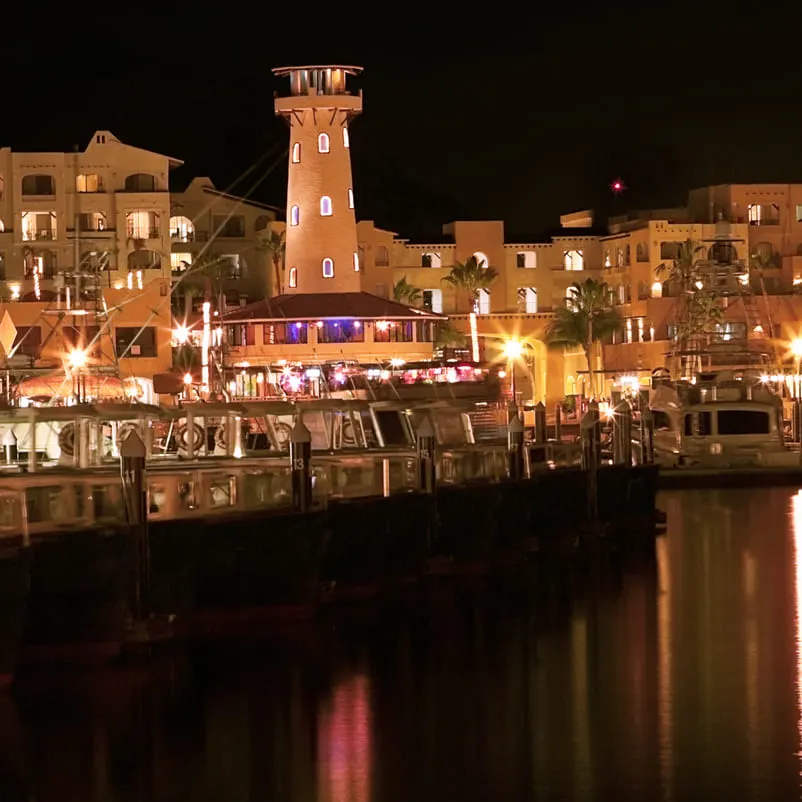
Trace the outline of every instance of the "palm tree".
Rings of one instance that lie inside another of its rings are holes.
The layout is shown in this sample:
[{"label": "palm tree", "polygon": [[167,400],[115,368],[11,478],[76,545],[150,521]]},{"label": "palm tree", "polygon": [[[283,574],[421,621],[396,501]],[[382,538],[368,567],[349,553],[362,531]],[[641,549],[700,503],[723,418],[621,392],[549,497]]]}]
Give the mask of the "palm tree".
[{"label": "palm tree", "polygon": [[565,347],[582,347],[588,367],[590,394],[595,395],[594,373],[592,355],[593,345],[613,333],[620,325],[620,319],[612,304],[612,293],[606,282],[588,279],[584,282],[572,284],[564,307],[558,308],[547,330],[547,342]]},{"label": "palm tree", "polygon": [[283,291],[283,275],[285,268],[285,263],[284,265],[286,246],[284,230],[280,232],[271,230],[267,237],[260,239],[257,250],[266,252],[270,257],[274,270],[274,279],[275,283],[274,294],[279,296]]},{"label": "palm tree", "polygon": [[[195,260],[181,276],[180,282],[188,282],[188,286],[184,286],[184,293],[188,291],[194,295],[203,295],[205,301],[217,301],[219,314],[223,314],[223,280],[230,276],[231,266],[230,259],[217,253],[207,252]],[[202,293],[198,290],[202,289]]]},{"label": "palm tree", "polygon": [[450,284],[457,290],[462,290],[467,294],[470,301],[470,311],[469,316],[470,322],[472,359],[476,362],[480,357],[476,321],[476,316],[478,312],[478,299],[480,290],[487,290],[499,275],[495,269],[484,264],[480,264],[476,257],[472,256],[463,263],[455,263],[448,275],[441,280]]},{"label": "palm tree", "polygon": [[393,286],[393,299],[409,306],[413,306],[420,302],[423,295],[422,290],[410,284],[407,280],[406,276],[402,276]]},{"label": "palm tree", "polygon": [[437,349],[458,348],[464,347],[466,340],[466,335],[447,322],[438,324],[435,341],[435,346]]},{"label": "palm tree", "polygon": [[497,271],[493,268],[479,263],[474,255],[462,263],[456,262],[450,272],[442,280],[457,289],[465,292],[469,297],[472,312],[476,313],[479,294],[480,290],[487,290],[498,277]]}]

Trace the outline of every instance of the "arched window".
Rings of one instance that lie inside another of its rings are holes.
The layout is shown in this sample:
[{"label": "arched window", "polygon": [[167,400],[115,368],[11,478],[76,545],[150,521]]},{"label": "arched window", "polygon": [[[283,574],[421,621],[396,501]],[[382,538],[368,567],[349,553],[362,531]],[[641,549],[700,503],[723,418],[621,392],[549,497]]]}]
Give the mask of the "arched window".
[{"label": "arched window", "polygon": [[642,242],[637,244],[636,249],[636,260],[639,262],[649,262],[649,252],[648,245]]},{"label": "arched window", "polygon": [[172,216],[169,221],[170,229],[170,235],[171,239],[182,242],[194,241],[194,226],[191,220],[184,216]]},{"label": "arched window", "polygon": [[781,262],[780,254],[773,244],[766,242],[760,242],[752,247],[752,259],[758,262],[758,267],[781,267]]},{"label": "arched window", "polygon": [[343,144],[345,148],[350,148],[350,140],[348,128],[344,126],[343,131]]},{"label": "arched window", "polygon": [[388,267],[390,263],[389,256],[389,252],[387,246],[380,245],[375,248],[375,265],[378,267]]},{"label": "arched window", "polygon": [[324,278],[334,278],[334,263],[332,259],[327,257],[322,260],[322,274]]},{"label": "arched window", "polygon": [[324,133],[320,133],[318,137],[318,149],[320,153],[330,153],[330,140],[328,134]]},{"label": "arched window", "polygon": [[291,207],[290,224],[292,226],[299,226],[299,206],[295,205]]},{"label": "arched window", "polygon": [[473,256],[476,260],[478,266],[482,268],[487,268],[489,265],[489,260],[486,254],[478,251],[473,254]]},{"label": "arched window", "polygon": [[320,200],[320,212],[321,216],[332,216],[333,213],[332,208],[332,202],[330,196],[322,196]]},{"label": "arched window", "polygon": [[2,220],[0,220],[0,233],[2,233],[5,231],[4,224]]},{"label": "arched window", "polygon": [[21,190],[23,195],[37,196],[46,195],[56,195],[54,178],[50,175],[32,174],[26,175],[22,178]]},{"label": "arched window", "polygon": [[289,273],[289,288],[297,288],[297,267],[291,267]]},{"label": "arched window", "polygon": [[360,268],[360,261],[358,252],[354,252],[353,257],[354,270],[355,272],[359,272]]},{"label": "arched window", "polygon": [[152,192],[156,191],[156,180],[154,175],[138,173],[127,176],[125,180],[125,192]]},{"label": "arched window", "polygon": [[129,253],[127,259],[127,266],[129,271],[154,269],[157,270],[161,269],[161,258],[160,254],[154,251],[146,250],[134,250]]},{"label": "arched window", "polygon": [[353,189],[349,187],[348,192],[348,205],[349,209],[354,209],[354,196]]},{"label": "arched window", "polygon": [[569,250],[564,253],[564,267],[566,271],[580,271],[584,269],[584,261],[583,252],[580,250]]},{"label": "arched window", "polygon": [[301,147],[300,143],[296,142],[293,146],[292,153],[292,162],[298,164],[296,163],[300,163]]}]

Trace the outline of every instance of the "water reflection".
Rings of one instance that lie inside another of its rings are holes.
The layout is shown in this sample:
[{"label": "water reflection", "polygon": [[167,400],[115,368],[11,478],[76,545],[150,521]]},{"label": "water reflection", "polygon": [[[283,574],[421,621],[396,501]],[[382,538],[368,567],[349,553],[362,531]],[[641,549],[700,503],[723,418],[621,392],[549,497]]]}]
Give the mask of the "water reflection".
[{"label": "water reflection", "polygon": [[797,716],[798,722],[797,726],[799,735],[797,752],[800,760],[800,767],[799,774],[802,779],[802,491],[798,491],[792,498],[793,542],[794,548],[795,590],[796,655],[796,664]]},{"label": "water reflection", "polygon": [[324,702],[319,713],[318,733],[319,789],[318,799],[322,802],[368,802],[371,798],[370,780],[371,758],[369,679],[361,674],[357,674],[336,686],[329,702]]},{"label": "water reflection", "polygon": [[669,515],[669,535],[658,540],[653,557],[603,572],[566,575],[544,570],[529,604],[490,594],[439,599],[437,607],[381,619],[376,623],[318,635],[301,647],[274,642],[239,648],[226,645],[166,658],[151,669],[108,672],[94,677],[26,680],[0,706],[0,800],[50,802],[135,802],[291,799],[300,802],[357,802],[460,799],[527,800],[767,800],[800,798],[802,733],[802,493],[778,490],[668,494],[659,501]]}]

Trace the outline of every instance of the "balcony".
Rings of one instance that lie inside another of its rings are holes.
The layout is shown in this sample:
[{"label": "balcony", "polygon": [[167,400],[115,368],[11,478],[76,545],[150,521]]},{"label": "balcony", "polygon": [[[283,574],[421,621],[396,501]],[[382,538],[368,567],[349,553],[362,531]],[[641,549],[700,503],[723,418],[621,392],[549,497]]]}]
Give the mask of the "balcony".
[{"label": "balcony", "polygon": [[150,228],[128,228],[127,233],[128,239],[137,240],[160,239],[161,237],[160,228],[156,227],[152,227]]},{"label": "balcony", "polygon": [[56,239],[56,231],[53,229],[29,229],[23,231],[23,241],[51,241]]},{"label": "balcony", "polygon": [[[117,231],[113,228],[92,229],[82,228],[77,232],[77,236],[81,239],[94,239],[101,238],[105,239],[113,237]],[[69,228],[66,233],[67,239],[74,239],[76,236],[76,230],[73,228]]]},{"label": "balcony", "polygon": [[192,231],[171,230],[170,233],[171,242],[176,243],[188,243],[195,242],[197,237],[196,232]]}]

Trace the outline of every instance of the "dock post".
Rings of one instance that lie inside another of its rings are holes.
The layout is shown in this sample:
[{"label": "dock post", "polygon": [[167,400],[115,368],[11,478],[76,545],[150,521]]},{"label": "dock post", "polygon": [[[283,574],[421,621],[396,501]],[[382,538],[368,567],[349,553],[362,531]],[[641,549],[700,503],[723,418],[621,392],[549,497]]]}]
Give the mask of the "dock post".
[{"label": "dock post", "polygon": [[419,485],[421,491],[429,495],[434,495],[436,491],[436,436],[432,425],[429,419],[425,417],[416,432]]},{"label": "dock post", "polygon": [[289,453],[292,482],[292,497],[294,509],[299,512],[307,512],[312,506],[311,441],[311,433],[299,416],[289,436]]},{"label": "dock post", "polygon": [[641,411],[640,424],[641,460],[643,464],[652,464],[654,461],[654,420],[650,408],[644,404]]},{"label": "dock post", "polygon": [[523,480],[525,467],[524,460],[524,425],[519,414],[515,414],[511,419],[507,427],[508,435],[508,475],[511,480],[516,481]]},{"label": "dock post", "polygon": [[547,439],[547,427],[546,408],[543,402],[539,402],[535,407],[534,413],[535,423],[535,443],[545,443]]},{"label": "dock post", "polygon": [[802,453],[802,404],[798,398],[794,398],[793,405],[791,408],[791,435],[796,443],[800,443],[800,453]]},{"label": "dock post", "polygon": [[554,438],[557,442],[561,442],[562,438],[562,406],[560,402],[555,405],[555,417]]},{"label": "dock post", "polygon": [[582,451],[582,468],[588,471],[587,498],[589,519],[594,522],[598,518],[598,470],[600,458],[600,421],[598,404],[594,399],[588,406],[588,410],[582,418],[580,425],[580,432]]},{"label": "dock post", "polygon": [[18,443],[17,438],[12,428],[8,428],[3,436],[2,443],[4,455],[4,461],[6,465],[16,464],[18,457]]},{"label": "dock post", "polygon": [[613,424],[613,464],[618,465],[623,465],[630,468],[632,464],[632,409],[627,399],[623,399],[614,407]]},{"label": "dock post", "polygon": [[145,480],[146,447],[138,432],[133,429],[123,441],[120,448],[121,475],[127,521],[132,528],[135,542],[135,574],[134,617],[137,622],[144,622],[150,616],[150,563],[147,509],[147,492]]}]

